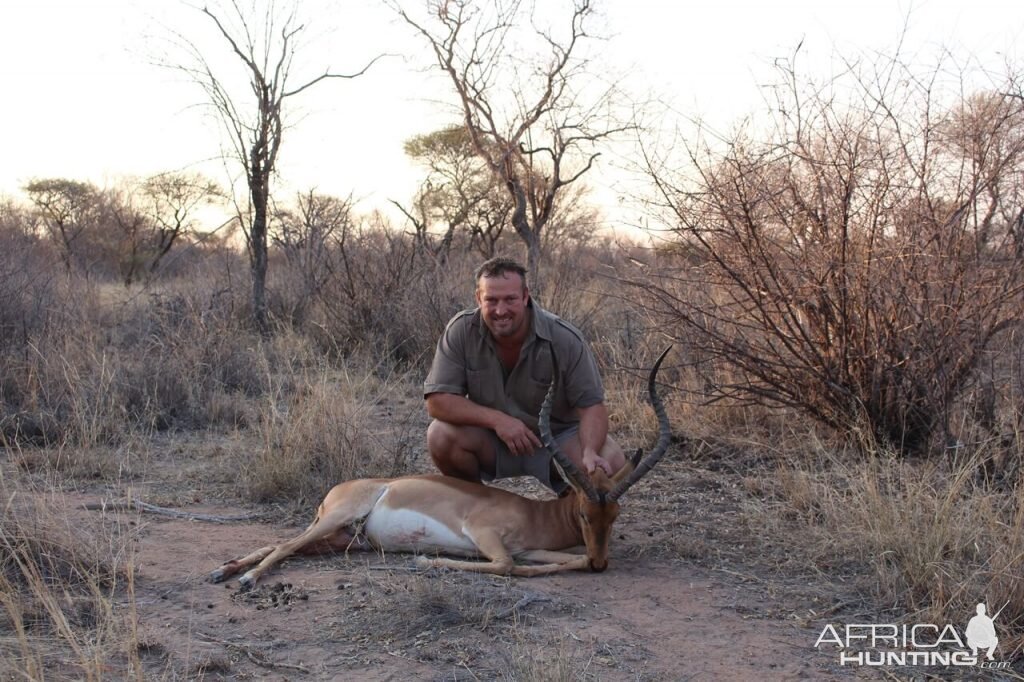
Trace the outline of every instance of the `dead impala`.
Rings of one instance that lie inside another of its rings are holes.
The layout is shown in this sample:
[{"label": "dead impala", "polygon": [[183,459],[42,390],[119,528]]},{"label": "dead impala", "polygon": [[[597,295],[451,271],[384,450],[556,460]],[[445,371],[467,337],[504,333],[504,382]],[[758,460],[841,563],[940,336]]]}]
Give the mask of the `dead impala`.
[{"label": "dead impala", "polygon": [[[360,479],[341,483],[329,491],[318,510],[315,520],[297,537],[280,545],[264,547],[242,558],[229,561],[213,572],[210,578],[217,583],[255,565],[238,580],[244,588],[251,588],[268,569],[291,554],[313,554],[357,548],[418,553],[417,564],[423,567],[442,567],[503,575],[532,576],[579,569],[601,572],[607,567],[610,532],[619,511],[619,498],[663,457],[670,441],[670,424],[656,389],[655,378],[669,348],[656,361],[648,379],[648,393],[659,423],[659,437],[654,450],[641,460],[641,450],[611,479],[599,468],[585,476],[567,455],[558,448],[550,430],[550,414],[558,372],[557,366],[539,417],[541,437],[575,494],[552,500],[534,500],[493,487],[439,475],[408,476],[389,479]],[[483,556],[487,562],[423,556],[439,553],[475,559]],[[586,555],[559,551],[585,544]],[[516,560],[535,563],[531,565],[516,564]]]}]

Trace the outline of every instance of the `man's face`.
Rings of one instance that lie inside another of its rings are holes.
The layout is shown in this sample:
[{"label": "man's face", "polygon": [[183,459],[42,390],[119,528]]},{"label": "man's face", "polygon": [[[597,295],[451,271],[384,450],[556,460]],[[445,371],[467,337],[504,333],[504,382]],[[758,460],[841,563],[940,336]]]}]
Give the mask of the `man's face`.
[{"label": "man's face", "polygon": [[481,311],[483,321],[494,337],[505,339],[514,337],[525,330],[527,322],[527,303],[529,299],[528,291],[522,278],[516,273],[504,273],[494,277],[481,277],[478,281],[476,299]]}]

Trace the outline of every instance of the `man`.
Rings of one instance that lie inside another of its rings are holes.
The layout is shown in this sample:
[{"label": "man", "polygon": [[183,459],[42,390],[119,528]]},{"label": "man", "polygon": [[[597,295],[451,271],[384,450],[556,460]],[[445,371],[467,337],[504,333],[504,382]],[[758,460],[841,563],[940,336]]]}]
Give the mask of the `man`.
[{"label": "man", "polygon": [[530,474],[560,494],[568,485],[551,470],[551,454],[539,440],[537,418],[552,377],[555,360],[560,374],[551,416],[551,429],[561,449],[587,474],[599,467],[611,476],[626,463],[622,450],[608,435],[608,417],[601,380],[593,354],[577,329],[536,305],[528,294],[525,268],[510,258],[492,258],[477,269],[475,298],[479,308],[458,313],[448,324],[440,340],[424,388],[427,412],[433,420],[427,431],[428,450],[437,467],[444,474],[476,482]]}]

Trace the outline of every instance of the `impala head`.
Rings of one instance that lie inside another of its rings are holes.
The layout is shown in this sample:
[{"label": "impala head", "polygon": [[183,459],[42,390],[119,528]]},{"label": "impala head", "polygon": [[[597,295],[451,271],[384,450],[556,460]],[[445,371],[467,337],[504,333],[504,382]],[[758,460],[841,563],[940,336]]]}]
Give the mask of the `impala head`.
[{"label": "impala head", "polygon": [[650,470],[664,454],[670,442],[670,425],[662,403],[657,394],[655,379],[660,366],[670,349],[665,350],[654,365],[648,380],[648,392],[659,423],[659,437],[655,448],[643,459],[641,449],[614,476],[609,477],[599,468],[589,475],[582,472],[568,456],[559,449],[550,429],[550,416],[558,374],[557,360],[554,369],[554,376],[539,416],[539,427],[542,441],[553,454],[553,459],[561,474],[575,492],[574,510],[583,535],[591,570],[601,572],[607,568],[609,545],[612,527],[619,513],[619,497]]}]

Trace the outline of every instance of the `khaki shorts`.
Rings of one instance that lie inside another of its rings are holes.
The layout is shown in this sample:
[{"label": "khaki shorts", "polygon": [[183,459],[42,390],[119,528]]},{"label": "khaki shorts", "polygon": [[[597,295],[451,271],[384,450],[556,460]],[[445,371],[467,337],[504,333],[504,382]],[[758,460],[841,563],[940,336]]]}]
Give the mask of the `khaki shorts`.
[{"label": "khaki shorts", "polygon": [[[561,493],[568,488],[568,484],[564,481],[554,468],[551,452],[545,447],[537,448],[531,455],[517,456],[513,455],[501,439],[492,430],[491,435],[493,440],[495,456],[495,475],[491,476],[485,472],[481,472],[483,481],[488,482],[499,479],[526,476],[532,476],[556,493]],[[557,444],[561,446],[578,435],[578,425],[574,425],[560,432],[555,438]]]}]

